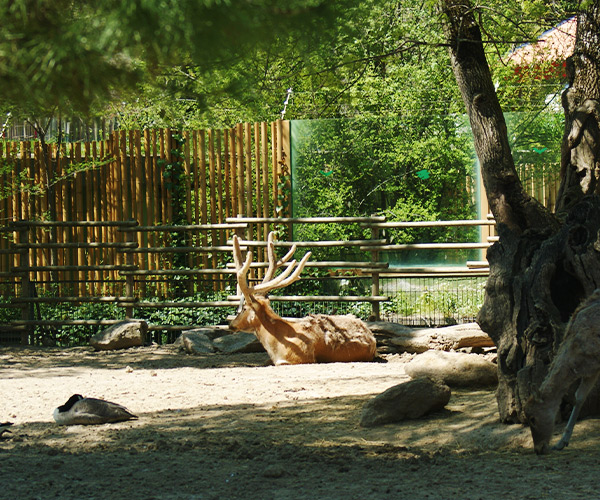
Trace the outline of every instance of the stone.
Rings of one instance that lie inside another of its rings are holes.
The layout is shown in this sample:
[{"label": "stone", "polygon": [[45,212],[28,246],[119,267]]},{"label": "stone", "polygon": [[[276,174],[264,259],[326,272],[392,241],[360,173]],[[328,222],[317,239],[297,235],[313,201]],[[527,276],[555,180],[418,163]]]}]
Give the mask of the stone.
[{"label": "stone", "polygon": [[140,320],[125,320],[115,324],[91,337],[90,342],[91,346],[98,350],[110,350],[123,349],[143,345],[145,341],[148,329],[147,322]]},{"label": "stone", "polygon": [[264,349],[260,342],[254,334],[245,332],[236,332],[222,336],[213,340],[213,344],[216,350],[220,352],[229,354],[236,353],[248,353],[263,352]]},{"label": "stone", "polygon": [[477,354],[472,354],[431,350],[418,355],[405,365],[405,373],[413,378],[428,377],[439,380],[451,387],[488,387],[498,384],[497,365]]},{"label": "stone", "polygon": [[204,329],[197,329],[185,331],[179,336],[175,342],[175,346],[189,354],[204,354],[213,353],[215,350],[211,339],[207,334],[202,331]]},{"label": "stone", "polygon": [[422,377],[392,387],[365,403],[361,416],[360,425],[364,427],[372,427],[405,420],[420,418],[432,412],[443,409],[450,399],[451,391],[448,386],[438,381]]}]

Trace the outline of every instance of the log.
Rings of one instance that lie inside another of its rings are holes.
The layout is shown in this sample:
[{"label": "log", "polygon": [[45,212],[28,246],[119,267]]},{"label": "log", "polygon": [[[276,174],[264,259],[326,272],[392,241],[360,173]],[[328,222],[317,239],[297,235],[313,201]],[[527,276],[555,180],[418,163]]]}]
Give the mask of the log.
[{"label": "log", "polygon": [[476,323],[472,323],[439,328],[409,328],[397,324],[385,322],[369,322],[367,324],[377,338],[378,346],[383,346],[398,352],[415,353],[421,353],[431,349],[447,351],[465,348],[489,348],[494,347],[494,343],[488,335],[482,331]]}]

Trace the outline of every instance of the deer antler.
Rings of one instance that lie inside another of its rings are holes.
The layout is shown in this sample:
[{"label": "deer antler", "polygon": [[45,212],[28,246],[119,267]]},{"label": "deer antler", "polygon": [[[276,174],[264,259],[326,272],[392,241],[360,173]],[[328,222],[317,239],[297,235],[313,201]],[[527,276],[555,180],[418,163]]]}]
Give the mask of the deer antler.
[{"label": "deer antler", "polygon": [[[311,252],[307,252],[296,267],[296,260],[286,263],[292,256],[296,249],[296,245],[294,245],[281,260],[277,261],[275,255],[273,239],[273,232],[268,234],[268,244],[267,253],[269,262],[269,266],[262,283],[255,286],[249,286],[247,280],[247,274],[252,261],[252,253],[249,249],[244,262],[242,265],[242,255],[240,247],[239,238],[234,235],[233,240],[234,251],[233,254],[237,272],[236,275],[239,288],[247,301],[250,301],[251,295],[256,294],[265,295],[270,291],[277,288],[283,288],[298,280],[301,273],[311,255]],[[276,270],[287,263],[287,268],[278,276],[273,278]]]}]

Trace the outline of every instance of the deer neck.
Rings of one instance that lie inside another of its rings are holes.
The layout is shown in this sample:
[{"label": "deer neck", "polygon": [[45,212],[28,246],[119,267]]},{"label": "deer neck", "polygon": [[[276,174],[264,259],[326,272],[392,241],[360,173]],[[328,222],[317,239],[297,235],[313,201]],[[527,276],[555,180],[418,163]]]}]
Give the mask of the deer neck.
[{"label": "deer neck", "polygon": [[559,353],[554,359],[549,371],[540,387],[540,391],[543,401],[549,406],[558,408],[564,396],[574,382],[580,378],[569,360],[563,354],[565,353]]},{"label": "deer neck", "polygon": [[256,332],[260,340],[261,336],[266,338],[271,337],[278,339],[282,339],[289,336],[294,330],[291,323],[287,321],[274,312],[268,299],[264,298],[259,300],[254,300],[251,305],[256,315]]}]

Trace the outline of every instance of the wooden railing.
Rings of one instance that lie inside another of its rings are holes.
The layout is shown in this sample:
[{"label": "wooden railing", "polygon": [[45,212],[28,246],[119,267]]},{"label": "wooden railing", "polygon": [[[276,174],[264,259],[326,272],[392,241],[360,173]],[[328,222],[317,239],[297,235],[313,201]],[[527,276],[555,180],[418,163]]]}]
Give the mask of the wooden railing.
[{"label": "wooden railing", "polygon": [[[235,292],[234,269],[224,261],[232,259],[231,236],[237,233],[244,248],[254,248],[256,262],[252,264],[250,279],[260,280],[267,265],[265,253],[266,242],[254,235],[266,235],[270,228],[303,224],[359,224],[371,229],[371,239],[343,241],[276,241],[276,247],[287,248],[294,244],[300,249],[337,248],[357,248],[367,256],[363,261],[310,260],[306,268],[328,270],[334,279],[337,272],[344,271],[339,279],[358,278],[371,280],[371,293],[367,295],[274,295],[273,302],[370,303],[372,318],[380,318],[380,304],[390,299],[381,291],[381,280],[396,276],[449,276],[486,275],[485,262],[466,263],[461,267],[405,267],[401,269],[390,268],[385,256],[388,251],[410,251],[416,248],[457,249],[490,247],[491,242],[472,243],[468,242],[424,243],[393,245],[379,236],[382,229],[403,227],[492,226],[494,221],[386,222],[384,217],[345,217],[291,218],[233,217],[221,224],[141,226],[135,221],[108,222],[102,221],[63,222],[18,221],[0,229],[17,236],[10,247],[1,251],[0,255],[9,255],[14,265],[0,275],[3,296],[11,298],[0,303],[0,307],[17,309],[18,315],[0,327],[0,339],[3,331],[20,331],[21,343],[29,343],[34,328],[46,326],[59,328],[68,325],[99,327],[116,323],[116,318],[74,319],[67,317],[41,317],[34,309],[42,304],[65,305],[69,306],[93,303],[114,304],[124,312],[123,317],[130,318],[152,309],[179,308],[228,308],[231,313],[239,300]],[[47,231],[57,228],[68,229],[73,238],[62,243],[38,243],[34,237],[40,229]],[[159,241],[150,235],[167,232],[179,234],[179,246],[139,246],[140,235],[148,235],[147,241]],[[150,324],[150,330],[181,330],[204,325]],[[83,251],[87,258],[76,264],[69,264],[68,253]],[[86,232],[79,229],[88,229],[90,234],[109,235],[108,240],[88,241]],[[99,256],[98,250],[111,250],[113,257],[110,261],[93,260]],[[157,266],[154,259],[143,259],[148,254],[161,256],[164,266]],[[221,298],[210,300],[198,299],[198,291],[213,297],[220,294]],[[202,233],[213,243],[202,245]],[[109,237],[119,234],[116,242]],[[40,250],[45,252],[40,260]]]}]

